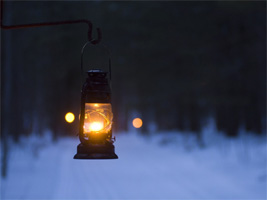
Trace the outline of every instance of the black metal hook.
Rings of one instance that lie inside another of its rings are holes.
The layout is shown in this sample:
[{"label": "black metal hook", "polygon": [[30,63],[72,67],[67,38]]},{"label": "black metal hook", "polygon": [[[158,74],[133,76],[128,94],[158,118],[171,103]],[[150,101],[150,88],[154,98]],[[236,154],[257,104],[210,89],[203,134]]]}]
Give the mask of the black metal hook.
[{"label": "black metal hook", "polygon": [[95,45],[99,43],[100,43],[101,39],[102,41],[102,36],[101,29],[99,28],[95,29],[97,30],[97,39],[92,39],[92,29],[91,30],[90,34],[89,32],[88,35],[88,39],[91,43],[91,44]]},{"label": "black metal hook", "polygon": [[87,22],[88,26],[88,41],[92,44],[94,45],[100,43],[100,42],[102,38],[102,34],[100,28],[95,29],[97,30],[97,39],[93,39],[92,34],[93,26],[91,22],[89,21]]}]

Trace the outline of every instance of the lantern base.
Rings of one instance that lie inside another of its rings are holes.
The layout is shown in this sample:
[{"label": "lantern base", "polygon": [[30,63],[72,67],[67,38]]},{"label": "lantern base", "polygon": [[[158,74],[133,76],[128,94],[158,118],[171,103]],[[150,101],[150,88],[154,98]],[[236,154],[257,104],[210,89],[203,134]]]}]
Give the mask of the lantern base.
[{"label": "lantern base", "polygon": [[77,147],[77,153],[74,157],[74,159],[118,159],[118,157],[115,153],[114,150],[114,146],[112,143],[109,143],[105,144],[79,144]]}]

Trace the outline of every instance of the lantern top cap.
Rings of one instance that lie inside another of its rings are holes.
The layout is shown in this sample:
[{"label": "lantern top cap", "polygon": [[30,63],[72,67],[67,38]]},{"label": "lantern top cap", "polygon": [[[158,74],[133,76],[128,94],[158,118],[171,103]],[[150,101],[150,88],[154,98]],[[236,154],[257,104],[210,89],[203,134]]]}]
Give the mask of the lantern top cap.
[{"label": "lantern top cap", "polygon": [[92,70],[88,70],[87,73],[102,73],[104,72],[100,69],[90,69]]},{"label": "lantern top cap", "polygon": [[93,78],[94,77],[102,78],[106,77],[107,73],[107,72],[102,71],[104,70],[98,69],[92,69],[87,71],[88,76]]}]

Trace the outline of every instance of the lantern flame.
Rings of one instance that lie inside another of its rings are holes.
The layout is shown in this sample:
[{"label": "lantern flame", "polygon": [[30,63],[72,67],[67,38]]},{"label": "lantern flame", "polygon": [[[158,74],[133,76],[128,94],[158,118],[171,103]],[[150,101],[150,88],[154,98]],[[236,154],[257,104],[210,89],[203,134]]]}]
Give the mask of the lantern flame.
[{"label": "lantern flame", "polygon": [[112,112],[111,105],[110,103],[86,103],[85,105],[84,124],[83,128],[84,132],[85,135],[90,134],[96,134],[94,133],[101,134],[108,134],[111,129],[113,116]]},{"label": "lantern flame", "polygon": [[99,122],[94,122],[90,124],[89,127],[90,131],[94,131],[94,132],[102,130],[104,128],[103,123]]}]

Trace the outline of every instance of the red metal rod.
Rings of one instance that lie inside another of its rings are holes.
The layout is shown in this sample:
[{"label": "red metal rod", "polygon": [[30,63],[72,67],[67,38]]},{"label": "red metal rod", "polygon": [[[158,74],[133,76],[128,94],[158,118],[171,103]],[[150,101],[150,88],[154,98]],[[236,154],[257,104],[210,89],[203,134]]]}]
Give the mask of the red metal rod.
[{"label": "red metal rod", "polygon": [[3,22],[3,10],[4,2],[5,1],[1,0],[1,28],[4,29],[8,30],[13,29],[29,28],[36,27],[49,26],[60,25],[69,24],[84,23],[88,25],[88,41],[91,41],[92,44],[96,44],[100,42],[102,37],[101,32],[99,28],[97,28],[98,38],[95,40],[92,39],[92,23],[88,20],[85,19],[75,20],[62,21],[52,22],[34,23],[30,24],[10,25],[4,25]]}]

